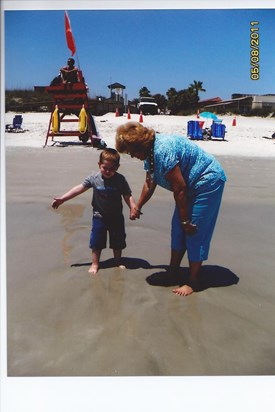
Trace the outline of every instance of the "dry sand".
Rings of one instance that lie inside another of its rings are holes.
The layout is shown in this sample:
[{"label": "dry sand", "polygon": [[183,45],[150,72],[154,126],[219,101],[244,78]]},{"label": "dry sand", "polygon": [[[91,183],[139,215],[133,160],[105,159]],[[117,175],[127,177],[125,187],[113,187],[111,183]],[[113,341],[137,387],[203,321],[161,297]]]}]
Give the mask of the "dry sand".
[{"label": "dry sand", "polygon": [[[270,138],[275,131],[275,118],[265,118],[237,116],[236,121],[236,126],[232,126],[234,117],[228,115],[219,117],[226,127],[225,141],[197,141],[197,144],[201,146],[206,150],[215,155],[228,155],[266,157],[275,156],[275,140]],[[7,147],[34,147],[41,148],[45,143],[48,126],[50,118],[50,113],[23,113],[23,127],[27,132],[17,134],[13,133],[5,133],[6,143]],[[143,125],[149,127],[153,127],[157,132],[164,133],[176,133],[186,137],[187,125],[188,120],[198,120],[196,116],[143,116]],[[128,121],[126,115],[117,118],[114,113],[109,113],[103,116],[95,116],[94,118],[98,132],[109,147],[114,147],[114,137],[117,126]],[[6,113],[6,123],[11,124],[15,113]],[[79,142],[78,138],[64,138],[63,142]],[[130,120],[139,121],[139,115],[133,113]],[[201,119],[206,121],[205,126],[210,126],[210,120]],[[54,139],[60,143],[63,139]],[[48,146],[52,144],[49,137]]]},{"label": "dry sand", "polygon": [[[174,201],[170,193],[158,187],[154,198],[145,206],[142,220],[133,222],[128,219],[128,209],[124,206],[127,228],[127,248],[124,253],[127,270],[120,270],[112,266],[111,251],[107,248],[102,255],[102,266],[97,276],[89,276],[90,254],[88,243],[91,216],[90,191],[60,207],[57,212],[50,208],[51,199],[79,182],[97,166],[99,151],[90,147],[75,145],[48,147],[42,150],[49,114],[24,114],[24,127],[31,131],[19,134],[6,134],[7,230],[8,376],[154,376],[275,375],[274,357],[275,267],[274,256],[275,234],[273,223],[275,219],[274,196],[275,168],[274,164],[275,146],[272,140],[261,138],[274,132],[274,119],[246,119],[238,116],[236,128],[229,125],[230,117],[223,122],[228,122],[226,142],[197,142],[208,150],[216,154],[228,176],[222,207],[214,236],[209,260],[204,265],[205,290],[185,298],[172,294],[173,285],[180,283],[186,273],[187,259],[183,259],[181,279],[172,279],[167,276],[165,270],[169,261],[170,222]],[[126,175],[137,199],[144,177],[142,162],[122,154],[120,172]],[[156,127],[158,131],[185,133],[186,118],[174,118],[175,128],[171,126],[171,118],[164,115],[144,118],[144,123]],[[103,139],[112,147],[115,127],[127,119],[115,118],[113,114],[95,120]],[[43,116],[44,122],[35,121]],[[28,142],[28,133],[33,134]]]}]

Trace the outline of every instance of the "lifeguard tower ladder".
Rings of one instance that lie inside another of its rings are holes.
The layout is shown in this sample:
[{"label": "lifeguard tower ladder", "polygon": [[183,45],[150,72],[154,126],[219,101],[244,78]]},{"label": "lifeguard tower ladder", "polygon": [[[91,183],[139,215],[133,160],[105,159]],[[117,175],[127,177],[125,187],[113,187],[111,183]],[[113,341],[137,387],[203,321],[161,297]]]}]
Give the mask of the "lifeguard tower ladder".
[{"label": "lifeguard tower ladder", "polygon": [[[44,147],[46,147],[48,142],[49,137],[51,137],[52,142],[56,142],[56,138],[61,138],[68,136],[78,136],[80,141],[87,143],[90,138],[91,145],[97,147],[100,141],[92,115],[89,113],[88,96],[87,94],[88,88],[83,77],[81,70],[78,70],[78,74],[79,82],[68,84],[59,84],[46,87],[46,91],[53,96],[53,106]],[[72,123],[78,123],[78,125],[73,127]],[[61,127],[64,122],[65,126]]]}]

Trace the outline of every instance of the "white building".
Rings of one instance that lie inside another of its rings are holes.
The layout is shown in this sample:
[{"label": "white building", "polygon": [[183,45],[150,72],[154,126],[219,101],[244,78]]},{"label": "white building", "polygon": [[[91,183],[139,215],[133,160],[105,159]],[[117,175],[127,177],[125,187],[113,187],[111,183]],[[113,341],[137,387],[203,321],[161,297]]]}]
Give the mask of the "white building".
[{"label": "white building", "polygon": [[232,99],[228,100],[224,100],[218,103],[208,105],[204,106],[204,110],[208,110],[217,112],[221,113],[222,112],[238,112],[242,114],[248,113],[254,110],[261,110],[266,109],[270,111],[270,112],[275,111],[275,94],[258,95],[248,94],[233,94]]}]

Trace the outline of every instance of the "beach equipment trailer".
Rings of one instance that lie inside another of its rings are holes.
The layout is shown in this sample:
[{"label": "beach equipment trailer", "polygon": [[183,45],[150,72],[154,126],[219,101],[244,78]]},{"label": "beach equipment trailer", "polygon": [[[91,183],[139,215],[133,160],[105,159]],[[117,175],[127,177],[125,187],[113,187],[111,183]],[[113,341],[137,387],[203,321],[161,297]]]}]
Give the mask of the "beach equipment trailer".
[{"label": "beach equipment trailer", "polygon": [[[44,146],[46,148],[50,136],[52,141],[56,142],[56,138],[62,138],[68,136],[78,136],[79,140],[86,144],[90,140],[92,147],[100,147],[102,143],[101,138],[98,134],[92,114],[89,111],[88,92],[88,88],[86,84],[81,70],[78,70],[78,75],[79,81],[74,83],[60,84],[48,86],[45,90],[53,97],[53,108],[51,114],[46,138]],[[78,123],[76,128],[75,123]]]}]

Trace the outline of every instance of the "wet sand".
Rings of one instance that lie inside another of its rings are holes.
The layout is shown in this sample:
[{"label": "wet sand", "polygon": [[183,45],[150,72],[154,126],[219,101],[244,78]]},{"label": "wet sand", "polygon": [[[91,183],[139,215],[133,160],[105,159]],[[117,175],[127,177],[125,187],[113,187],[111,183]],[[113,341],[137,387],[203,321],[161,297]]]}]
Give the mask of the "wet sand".
[{"label": "wet sand", "polygon": [[[85,147],[54,147],[45,149],[31,148],[6,148],[7,212],[7,270],[8,376],[111,376],[203,376],[274,375],[275,305],[275,265],[274,256],[275,234],[273,225],[275,220],[274,195],[275,168],[273,159],[224,156],[218,157],[226,171],[228,178],[218,222],[213,238],[210,256],[203,269],[204,290],[189,297],[179,297],[172,293],[173,287],[183,281],[187,269],[187,258],[183,259],[180,277],[176,279],[170,278],[165,272],[170,256],[170,222],[174,203],[172,194],[160,188],[150,202],[144,207],[142,220],[133,222],[129,220],[127,206],[124,206],[127,229],[127,248],[123,253],[127,268],[123,270],[113,267],[111,250],[107,249],[102,254],[100,271],[97,276],[89,276],[90,252],[88,245],[91,215],[91,190],[63,205],[56,212],[50,208],[51,200],[82,180],[91,171],[97,169],[99,151]],[[120,172],[126,175],[135,197],[139,195],[144,175],[142,162],[122,155]]]}]

